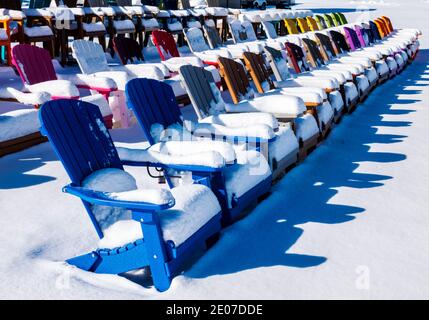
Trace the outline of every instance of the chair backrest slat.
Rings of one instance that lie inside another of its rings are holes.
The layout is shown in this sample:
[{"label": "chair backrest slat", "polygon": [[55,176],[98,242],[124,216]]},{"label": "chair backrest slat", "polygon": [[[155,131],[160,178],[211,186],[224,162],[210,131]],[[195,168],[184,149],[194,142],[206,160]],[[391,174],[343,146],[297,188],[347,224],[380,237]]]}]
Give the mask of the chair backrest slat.
[{"label": "chair backrest slat", "polygon": [[305,48],[307,52],[309,60],[313,67],[315,68],[323,66],[325,63],[322,55],[318,47],[317,43],[313,40],[307,38],[303,38],[302,40]]},{"label": "chair backrest slat", "polygon": [[141,46],[139,44],[136,40],[130,38],[124,37],[114,37],[113,42],[114,48],[120,59],[123,64],[138,62],[138,61],[143,62],[144,58]]},{"label": "chair backrest slat", "polygon": [[[183,80],[183,82],[194,109],[199,119],[202,119],[210,115],[222,112],[224,110],[213,110],[213,105],[222,104],[224,103],[216,84],[211,72],[208,71],[203,68],[189,65],[180,67],[179,72]],[[214,90],[218,91],[217,98],[214,96]],[[219,101],[215,101],[218,97]]]},{"label": "chair backrest slat", "polygon": [[222,45],[222,41],[217,30],[214,26],[212,26],[205,24],[203,27],[204,32],[211,48],[211,49],[215,49],[221,47]]},{"label": "chair backrest slat", "polygon": [[20,76],[23,82],[30,85],[52,80],[56,80],[57,76],[49,52],[42,48],[27,44],[19,44],[12,48],[13,63],[17,69]]},{"label": "chair backrest slat", "polygon": [[206,42],[203,33],[201,29],[197,28],[190,28],[184,31],[184,32],[188,45],[192,52],[199,52],[206,51],[210,50],[210,48]]},{"label": "chair backrest slat", "polygon": [[92,41],[82,40],[73,40],[72,47],[73,53],[83,74],[92,74],[97,72],[108,71],[109,68],[105,54],[101,45]]},{"label": "chair backrest slat", "polygon": [[[250,52],[245,52],[243,55],[245,64],[259,93],[263,93],[267,90],[274,89],[274,85],[270,77],[270,74],[265,64],[264,59],[261,54],[258,54]],[[263,85],[266,84],[267,86]]]},{"label": "chair backrest slat", "polygon": [[46,103],[42,106],[39,114],[42,130],[48,137],[53,146],[55,151],[61,160],[72,182],[79,185],[90,174],[95,171],[106,168],[114,168],[123,169],[122,165],[109,133],[103,122],[103,118],[98,107],[87,102],[76,100],[53,100]]},{"label": "chair backrest slat", "polygon": [[165,128],[173,124],[182,122],[180,111],[172,88],[164,82],[146,78],[136,78],[128,82],[126,86],[126,94],[129,108],[132,109],[145,134],[146,138],[150,144],[156,143],[151,134],[151,128],[153,124],[162,124]]},{"label": "chair backrest slat", "polygon": [[242,98],[247,96],[251,92],[250,83],[243,65],[240,63],[228,58],[219,57],[218,61],[219,63],[221,74],[223,75],[229,91],[232,97],[234,103],[238,103]]},{"label": "chair backrest slat", "polygon": [[175,41],[173,35],[172,35],[166,31],[162,30],[154,30],[151,35],[153,42],[157,48],[159,54],[162,61],[167,60],[172,57],[181,57],[179,52]]}]

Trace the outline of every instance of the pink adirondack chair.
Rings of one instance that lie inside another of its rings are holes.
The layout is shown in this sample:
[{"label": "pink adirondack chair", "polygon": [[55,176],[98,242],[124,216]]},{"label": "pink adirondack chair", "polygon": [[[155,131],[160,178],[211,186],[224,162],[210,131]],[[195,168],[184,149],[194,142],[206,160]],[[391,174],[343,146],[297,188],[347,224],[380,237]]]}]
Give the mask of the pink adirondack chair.
[{"label": "pink adirondack chair", "polygon": [[[79,88],[92,90],[103,95],[107,100],[112,92],[117,91],[116,85],[109,79],[96,78],[81,74],[74,75],[64,75],[63,79],[59,79],[48,51],[39,47],[27,44],[18,44],[12,50],[12,63],[16,68],[27,91],[34,93],[46,92],[50,94],[52,100],[61,99],[77,99],[81,98]],[[106,116],[106,125],[110,125],[112,121],[111,116]],[[91,100],[91,97],[85,97],[82,99]]]}]

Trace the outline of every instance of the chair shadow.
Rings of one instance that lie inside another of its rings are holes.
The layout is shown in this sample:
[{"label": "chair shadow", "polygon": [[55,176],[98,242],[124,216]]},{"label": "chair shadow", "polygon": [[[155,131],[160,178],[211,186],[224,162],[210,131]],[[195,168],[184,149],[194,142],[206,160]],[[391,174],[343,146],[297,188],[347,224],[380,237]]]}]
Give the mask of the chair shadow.
[{"label": "chair shadow", "polygon": [[[250,215],[224,230],[218,243],[211,249],[184,274],[191,278],[203,278],[214,275],[230,274],[250,269],[272,266],[279,266],[299,268],[315,267],[326,262],[328,258],[304,253],[289,253],[288,251],[305,232],[298,226],[305,223],[339,224],[352,221],[357,218],[357,214],[365,212],[366,208],[354,206],[350,203],[338,204],[330,200],[339,192],[337,188],[343,187],[363,189],[382,187],[385,181],[395,178],[390,176],[358,171],[359,162],[391,163],[406,160],[406,154],[387,152],[375,152],[370,150],[369,144],[390,144],[404,142],[408,136],[379,133],[379,127],[407,127],[412,125],[411,121],[382,120],[385,115],[404,115],[417,112],[409,106],[420,101],[404,97],[417,91],[404,88],[410,85],[414,86],[426,69],[429,56],[429,50],[421,50],[417,59],[402,73],[394,79],[376,88],[364,103],[360,105],[351,116],[346,116],[322,145],[318,148],[301,164],[290,172],[273,187],[271,195],[253,210]],[[404,108],[397,107],[404,104]]]},{"label": "chair shadow", "polygon": [[49,143],[48,142],[30,148],[20,152],[4,156],[0,158],[0,190],[5,189],[14,189],[32,186],[55,180],[57,179],[53,176],[48,176],[28,173],[43,166],[49,161],[58,161]]}]

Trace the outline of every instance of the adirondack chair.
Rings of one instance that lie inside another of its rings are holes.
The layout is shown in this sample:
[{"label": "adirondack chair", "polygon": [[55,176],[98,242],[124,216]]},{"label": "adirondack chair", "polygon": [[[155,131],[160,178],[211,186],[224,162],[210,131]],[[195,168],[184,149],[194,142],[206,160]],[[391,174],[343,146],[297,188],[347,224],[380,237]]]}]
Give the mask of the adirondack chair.
[{"label": "adirondack chair", "polygon": [[335,22],[329,14],[323,14],[324,19],[326,24],[328,28],[334,28],[336,26],[335,23]]},{"label": "adirondack chair", "polygon": [[[144,157],[147,152],[141,150],[143,157],[140,161],[128,161],[120,159],[109,133],[101,122],[101,114],[96,106],[83,102],[71,100],[59,100],[46,103],[41,108],[40,117],[43,133],[47,135],[54,149],[70,177],[71,183],[63,188],[64,192],[74,195],[81,199],[100,240],[98,248],[89,253],[66,260],[68,263],[86,271],[98,273],[117,274],[149,266],[155,288],[161,292],[168,289],[174,276],[182,270],[184,262],[188,261],[192,254],[206,248],[207,243],[217,235],[221,229],[220,220],[220,207],[213,193],[206,186],[192,184],[165,190],[137,189],[134,178],[123,169],[123,163],[139,166],[160,166],[169,169],[169,165],[150,157]],[[202,166],[182,166],[189,170],[214,170],[213,168]],[[125,184],[121,188],[112,183],[103,185],[103,180],[115,182],[115,178]],[[181,168],[181,165],[172,165],[173,168]],[[66,122],[74,125],[64,126]]]},{"label": "adirondack chair", "polygon": [[[262,53],[263,51],[264,43],[256,39],[252,25],[248,23],[244,22],[243,23],[239,20],[231,20],[228,22],[230,33],[231,33],[233,42],[236,44],[246,45],[249,49],[249,51],[256,53]],[[246,26],[251,29],[250,36],[254,35],[254,38],[248,38],[248,35],[246,31]]]},{"label": "adirondack chair", "polygon": [[320,130],[322,134],[321,138],[325,137],[328,132],[330,131],[334,117],[334,111],[328,100],[326,93],[323,89],[315,87],[300,87],[296,86],[292,87],[288,87],[284,84],[279,84],[271,79],[269,71],[262,55],[246,52],[243,56],[246,67],[249,72],[259,94],[278,92],[282,94],[291,95],[301,98],[305,103],[307,110],[311,112],[316,119]]},{"label": "adirondack chair", "polygon": [[[11,30],[10,26],[11,18],[8,16],[0,16],[0,47],[1,47],[5,48],[6,54],[6,61],[8,65],[12,65],[11,59],[12,61],[11,50]],[[0,60],[3,60],[3,57],[0,57]]]},{"label": "adirondack chair", "polygon": [[389,75],[390,78],[395,76],[397,71],[398,66],[394,58],[380,55],[379,53],[372,52],[351,51],[348,44],[346,39],[343,34],[337,31],[333,30],[329,32],[333,44],[336,48],[339,54],[346,54],[349,56],[370,59],[377,65],[381,64],[381,69],[377,69],[378,75],[379,73],[379,78],[383,79],[382,75],[385,71],[385,67],[383,63],[384,62],[388,65]]},{"label": "adirondack chair", "polygon": [[337,13],[336,12],[332,12],[331,14],[330,12],[330,15],[335,26],[340,26],[342,24],[341,19]]},{"label": "adirondack chair", "polygon": [[354,28],[344,27],[343,30],[347,41],[351,50],[355,51],[379,54],[380,58],[383,56],[388,56],[394,58],[398,66],[395,72],[399,73],[403,70],[406,65],[405,63],[408,61],[408,56],[406,52],[406,44],[401,45],[399,42],[398,45],[386,45],[374,47],[362,47],[357,34]]},{"label": "adirondack chair", "polygon": [[53,16],[48,10],[42,10],[22,9],[21,1],[11,0],[0,0],[0,16],[4,16],[6,15],[11,17],[14,24],[14,31],[11,36],[11,42],[30,43],[42,42],[44,47],[50,52],[51,57],[54,57],[53,46],[54,34],[52,30],[52,20]]},{"label": "adirondack chair", "polygon": [[370,91],[374,88],[380,80],[379,75],[383,77],[388,75],[388,68],[384,61],[373,61],[371,65],[366,65],[367,61],[363,61],[357,57],[350,57],[346,55],[341,54],[337,55],[337,51],[335,50],[332,42],[331,41],[330,37],[325,34],[320,33],[316,32],[314,35],[314,39],[315,39],[319,46],[320,52],[325,62],[338,62],[348,64],[356,65],[356,63],[365,65],[365,69],[364,71],[369,83]]},{"label": "adirondack chair", "polygon": [[215,50],[220,49],[225,50],[229,52],[233,58],[240,59],[242,58],[243,53],[250,50],[246,44],[228,44],[224,45],[214,24],[213,20],[207,20],[203,26],[203,30],[208,43],[210,47],[210,49]]},{"label": "adirondack chair", "polygon": [[223,7],[216,6],[216,4],[215,3],[211,4],[211,2],[217,2],[212,0],[207,0],[208,7],[205,8],[208,15],[207,18],[214,21],[216,26],[222,25],[221,26],[219,31],[222,41],[225,42],[227,41],[228,31],[227,21],[228,19],[228,9]]},{"label": "adirondack chair", "polygon": [[[193,149],[193,145],[204,145],[206,151],[219,149],[219,145],[225,148],[225,144],[231,149],[231,144],[220,141],[211,141],[211,138],[196,142],[196,136],[184,125],[179,108],[174,98],[171,87],[157,80],[140,78],[131,80],[127,85],[126,91],[128,104],[136,116],[150,145],[166,141],[174,141],[181,151],[181,145],[185,148]],[[254,150],[237,151],[236,157],[229,157],[228,163],[235,163],[225,168],[218,168],[217,170],[193,171],[192,176],[195,180],[203,179],[205,184],[209,185],[216,196],[222,208],[222,220],[224,224],[228,224],[238,217],[246,207],[254,204],[257,199],[269,191],[272,179],[271,171],[267,162],[262,154]],[[228,132],[224,134],[221,126],[206,124],[199,130],[195,128],[197,136],[201,130],[210,135],[220,135],[228,140]],[[264,138],[273,139],[272,132]],[[183,167],[183,171],[192,171]],[[264,126],[263,130],[272,129]],[[190,124],[191,128],[196,126]]]},{"label": "adirondack chair", "polygon": [[[152,33],[152,40],[157,49],[161,60],[164,65],[172,72],[178,72],[181,66],[190,64],[191,65],[200,67],[204,67],[203,61],[198,57],[193,55],[191,56],[181,56],[179,52],[174,39],[172,35],[167,32],[163,30],[154,30]],[[218,70],[212,65],[205,67],[212,72],[213,76],[219,85],[221,81]]]},{"label": "adirondack chair", "polygon": [[337,12],[337,14],[339,17],[341,23],[339,23],[343,25],[348,24],[348,22],[346,16],[341,12]]},{"label": "adirondack chair", "polygon": [[324,90],[334,111],[334,119],[337,123],[339,121],[344,109],[344,102],[341,94],[339,90],[340,88],[339,83],[334,79],[322,77],[310,77],[300,74],[293,76],[290,74],[287,62],[284,58],[282,52],[267,45],[264,50],[267,61],[269,64],[274,75],[276,82],[274,83],[276,87],[293,88],[298,88],[315,87]]},{"label": "adirondack chair", "polygon": [[[325,61],[320,51],[316,42],[308,38],[302,38],[304,48],[306,51],[307,55],[310,65],[314,68],[320,69],[331,70],[337,72],[347,72],[352,74],[354,82],[357,88],[359,95],[360,101],[363,101],[367,96],[369,92],[370,88],[369,80],[365,75],[365,68],[372,66],[370,60],[362,62],[367,64],[366,65],[355,62],[351,64],[350,62],[332,61]],[[351,106],[352,109],[355,105]]]},{"label": "adirondack chair", "polygon": [[184,31],[185,38],[192,53],[199,58],[206,64],[211,65],[218,67],[217,59],[221,56],[229,58],[232,58],[232,54],[228,50],[219,49],[211,50],[207,43],[205,41],[203,33],[201,29],[195,28],[191,28]]},{"label": "adirondack chair", "polygon": [[297,24],[299,28],[300,33],[304,33],[312,31],[311,30],[308,24],[306,19],[304,18],[296,18]]},{"label": "adirondack chair", "polygon": [[321,30],[321,29],[318,24],[316,20],[315,19],[315,18],[309,16],[305,18],[307,19],[306,20],[308,25],[310,29],[310,31],[314,31],[313,32]]},{"label": "adirondack chair", "polygon": [[[62,99],[82,99],[94,102],[101,108],[107,125],[111,126],[112,118],[112,113],[106,101],[110,96],[114,96],[117,89],[115,83],[108,79],[104,78],[95,79],[92,77],[80,74],[73,75],[67,74],[57,74],[48,51],[38,47],[26,44],[15,45],[12,51],[12,61],[20,76],[26,91],[33,93],[48,93],[53,100]],[[99,94],[87,97],[81,97],[78,88],[93,90]],[[114,103],[112,103],[112,109],[114,114],[116,109]]]},{"label": "adirondack chair", "polygon": [[286,50],[285,46],[285,42],[291,41],[291,37],[296,37],[292,35],[280,36],[278,36],[272,22],[263,21],[262,20],[261,25],[267,38],[267,40],[265,44],[270,46],[279,50],[285,51]]},{"label": "adirondack chair", "polygon": [[[262,137],[257,135],[257,131],[250,128],[255,125],[268,125],[275,133],[275,139],[268,142],[268,152],[267,156],[273,175],[273,179],[279,177],[288,168],[296,163],[299,149],[298,142],[291,127],[286,125],[280,126],[276,119],[270,114],[260,112],[234,113],[229,113],[228,110],[234,110],[235,106],[224,102],[219,90],[216,86],[213,77],[208,71],[198,67],[188,65],[180,67],[180,74],[182,78],[193,107],[198,117],[199,123],[206,123],[224,126],[231,130],[241,130],[246,126],[254,137],[249,140],[259,139]],[[251,101],[240,102],[241,105],[251,105]]]},{"label": "adirondack chair", "polygon": [[[244,66],[242,64],[227,58],[219,57],[220,72],[226,83],[229,92],[236,107],[230,111],[241,112],[258,111],[271,113],[277,118],[284,122],[290,122],[295,129],[295,133],[299,142],[300,148],[300,156],[304,157],[316,147],[319,137],[319,131],[315,117],[310,113],[308,113],[303,100],[294,96],[283,95],[276,92],[263,95],[256,97],[246,73]],[[239,105],[242,100],[249,100],[250,108],[247,104]]]},{"label": "adirondack chair", "polygon": [[284,19],[284,23],[286,27],[288,35],[289,34],[298,34],[300,33],[297,26],[297,22],[296,19]]},{"label": "adirondack chair", "polygon": [[290,62],[295,72],[301,76],[314,77],[321,77],[337,81],[339,84],[340,90],[345,107],[350,110],[357,103],[359,96],[356,86],[353,81],[353,77],[350,72],[321,69],[315,69],[311,67],[307,61],[307,58],[305,53],[301,47],[293,43],[287,42],[285,44]]},{"label": "adirondack chair", "polygon": [[321,15],[315,15],[315,19],[317,23],[319,30],[323,30],[328,28],[328,26],[323,16]]}]

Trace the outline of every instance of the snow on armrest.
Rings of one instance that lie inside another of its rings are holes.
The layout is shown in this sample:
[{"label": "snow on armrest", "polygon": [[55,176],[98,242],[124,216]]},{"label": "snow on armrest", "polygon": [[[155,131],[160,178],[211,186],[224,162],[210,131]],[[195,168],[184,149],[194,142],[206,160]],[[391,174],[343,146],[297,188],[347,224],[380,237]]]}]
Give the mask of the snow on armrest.
[{"label": "snow on armrest", "polygon": [[93,94],[95,95],[91,95],[83,97],[80,100],[94,104],[98,106],[103,117],[107,116],[112,114],[112,111],[107,100],[106,99],[102,94]]},{"label": "snow on armrest", "polygon": [[[208,148],[205,140],[202,145],[200,141],[170,141],[172,142],[159,143],[150,147],[149,149],[132,149],[120,147],[116,147],[120,158],[124,162],[138,162],[154,164],[162,164],[173,168],[186,166],[188,170],[192,171],[194,166],[196,171],[204,171],[205,169],[216,169],[223,168],[228,161],[221,153],[216,150]],[[232,161],[228,158],[229,162],[235,162],[235,153],[231,146],[230,146],[233,157]],[[206,145],[205,151],[201,146]],[[218,141],[209,141],[213,143]],[[178,144],[175,146],[172,144]]]},{"label": "snow on armrest", "polygon": [[25,93],[10,87],[6,88],[1,88],[0,91],[0,101],[3,97],[3,99],[14,99],[23,104],[36,105],[40,105],[47,101],[51,100],[51,96],[49,93],[45,92]]},{"label": "snow on armrest", "polygon": [[114,193],[95,191],[91,189],[72,185],[68,185],[63,188],[63,192],[64,192],[74,195],[90,203],[100,205],[114,207],[124,208],[132,210],[162,210],[174,206],[174,198],[168,190],[163,191],[161,190],[136,190],[124,192]]},{"label": "snow on armrest", "polygon": [[199,121],[201,123],[208,123],[212,124],[225,126],[230,127],[243,127],[243,123],[247,126],[259,125],[263,124],[269,127],[273,130],[277,130],[279,125],[277,119],[273,115],[268,113],[257,112],[255,113],[251,113],[241,114],[237,113],[213,115],[214,116],[209,116]]},{"label": "snow on armrest", "polygon": [[275,138],[275,134],[273,130],[268,126],[262,124],[256,125],[249,125],[241,127],[229,127],[221,125],[216,124],[204,123],[196,123],[198,124],[193,124],[192,133],[197,136],[206,136],[213,135],[221,137],[231,137],[244,138],[247,140],[256,140],[254,139],[270,140]]},{"label": "snow on armrest", "polygon": [[146,64],[140,64],[136,65],[130,64],[129,65],[117,66],[111,67],[111,70],[116,71],[114,70],[122,71],[124,70],[136,77],[141,78],[141,77],[153,79],[157,80],[161,80],[164,79],[164,74],[156,65]]},{"label": "snow on armrest", "polygon": [[36,17],[42,17],[49,18],[53,17],[53,15],[50,11],[43,9],[22,9],[23,13],[25,14],[27,18]]},{"label": "snow on armrest", "polygon": [[292,95],[297,96],[301,98],[306,102],[321,103],[328,98],[327,97],[325,90],[321,89],[322,88],[308,87],[303,87],[287,88],[288,87],[279,89],[283,93]]},{"label": "snow on armrest", "polygon": [[58,78],[64,80],[68,80],[75,84],[75,85],[83,87],[87,87],[94,90],[113,91],[117,90],[117,86],[114,80],[110,78],[106,77],[98,76],[83,74],[57,74]]},{"label": "snow on armrest", "polygon": [[318,88],[329,89],[334,90],[339,88],[339,86],[338,81],[333,78],[327,78],[307,77],[296,77],[298,78],[286,80],[288,81],[275,82],[276,87],[282,88],[284,87],[305,86],[320,87]]}]

